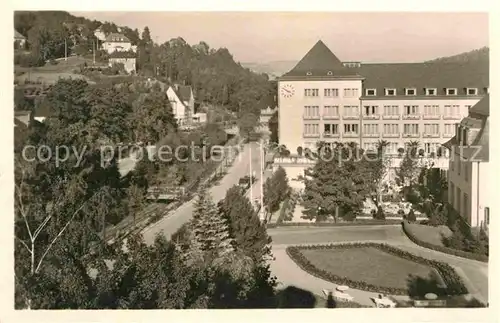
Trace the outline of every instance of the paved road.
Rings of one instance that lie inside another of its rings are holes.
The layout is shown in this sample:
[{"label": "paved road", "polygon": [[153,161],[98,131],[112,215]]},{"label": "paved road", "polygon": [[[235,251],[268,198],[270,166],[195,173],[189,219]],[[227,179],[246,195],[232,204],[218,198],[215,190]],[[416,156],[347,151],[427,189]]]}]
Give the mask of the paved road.
[{"label": "paved road", "polygon": [[[257,143],[251,143],[245,145],[242,151],[236,159],[232,167],[228,170],[228,174],[221,180],[219,184],[209,189],[215,202],[224,198],[227,190],[237,183],[241,177],[249,174],[250,168],[250,150],[252,159],[252,173],[255,169],[255,177],[260,180],[259,148]],[[152,244],[156,235],[162,233],[168,238],[180,228],[184,224],[188,222],[192,217],[194,206],[193,200],[184,204],[176,210],[151,226],[147,227],[143,232],[145,243]],[[255,193],[253,198],[256,198]]]},{"label": "paved road", "polygon": [[[285,227],[267,230],[273,240],[273,253],[276,259],[271,265],[272,273],[285,285],[292,285],[309,290],[320,295],[322,289],[331,288],[333,284],[310,275],[300,269],[288,256],[285,250],[287,246],[299,244],[317,244],[350,241],[375,241],[390,244],[407,251],[426,258],[445,262],[454,267],[464,277],[464,281],[471,294],[486,303],[488,299],[488,264],[472,260],[461,258],[420,247],[409,240],[402,231],[400,225],[392,226],[369,226],[347,227],[319,227],[301,228]],[[361,303],[368,305],[369,301],[366,293],[362,295],[353,290],[352,295],[359,299]],[[360,294],[356,297],[355,293]]]}]

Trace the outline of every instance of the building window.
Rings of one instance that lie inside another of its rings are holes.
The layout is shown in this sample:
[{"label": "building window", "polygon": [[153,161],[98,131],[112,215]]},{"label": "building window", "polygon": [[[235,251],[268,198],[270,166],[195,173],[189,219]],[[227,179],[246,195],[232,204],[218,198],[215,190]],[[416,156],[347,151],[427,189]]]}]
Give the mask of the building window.
[{"label": "building window", "polygon": [[338,116],[339,114],[339,107],[337,106],[324,106],[324,116],[331,117]]},{"label": "building window", "polygon": [[344,133],[347,134],[358,134],[359,125],[357,124],[344,124]]},{"label": "building window", "polygon": [[363,145],[363,149],[366,151],[376,151],[377,149],[377,143],[364,143]]},{"label": "building window", "polygon": [[468,109],[466,110],[469,111],[471,109],[472,105],[466,105],[464,106]]},{"label": "building window", "polygon": [[485,220],[484,220],[487,226],[488,224],[489,226],[490,220],[490,216],[489,207],[485,207],[485,212],[484,210],[485,216]]},{"label": "building window", "polygon": [[344,89],[344,97],[352,98],[357,97],[359,97],[358,89],[356,88],[348,88]]},{"label": "building window", "polygon": [[418,124],[404,124],[404,134],[415,135],[419,133]]},{"label": "building window", "polygon": [[439,134],[439,124],[424,124],[424,130],[425,134],[434,135]]},{"label": "building window", "polygon": [[378,124],[365,124],[363,128],[364,134],[373,135],[377,134],[379,133],[378,128]]},{"label": "building window", "polygon": [[306,117],[319,117],[319,106],[305,106],[304,115]]},{"label": "building window", "polygon": [[338,134],[338,124],[324,124],[324,133],[327,134]]},{"label": "building window", "polygon": [[319,125],[317,124],[305,124],[304,127],[304,133],[307,134],[319,134]]},{"label": "building window", "polygon": [[304,96],[307,97],[318,97],[319,95],[319,89],[305,89],[304,92]]},{"label": "building window", "polygon": [[344,106],[344,116],[352,117],[357,116],[359,116],[358,106]]},{"label": "building window", "polygon": [[378,106],[364,106],[364,110],[363,108],[364,114],[365,116],[369,116],[376,115],[378,111]]},{"label": "building window", "polygon": [[437,89],[435,88],[426,88],[426,95],[431,96],[433,96],[437,95]]},{"label": "building window", "polygon": [[385,124],[383,125],[384,129],[384,134],[399,134],[399,125],[397,124]]},{"label": "building window", "polygon": [[406,91],[406,95],[408,96],[412,96],[416,95],[416,89],[414,88],[407,88]]},{"label": "building window", "polygon": [[396,89],[388,88],[389,89],[385,89],[385,95],[388,96],[395,96],[396,94]]},{"label": "building window", "polygon": [[327,97],[338,97],[338,89],[334,88],[327,88],[329,89],[324,89],[324,96]]},{"label": "building window", "polygon": [[409,105],[405,105],[404,108],[404,114],[407,115],[418,115],[418,106],[416,105],[411,106]]},{"label": "building window", "polygon": [[467,95],[477,95],[477,88],[467,88],[466,91]]},{"label": "building window", "polygon": [[455,130],[455,124],[444,124],[444,134],[450,136],[448,135],[453,135]]},{"label": "building window", "polygon": [[424,149],[425,153],[429,154],[432,153],[436,153],[438,149],[439,145],[438,143],[424,143]]},{"label": "building window", "polygon": [[461,157],[460,156],[456,156],[456,158],[455,158],[457,161],[457,171],[458,175],[461,175],[461,171],[462,165]]},{"label": "building window", "polygon": [[384,115],[389,116],[398,116],[399,114],[399,106],[395,105],[385,105],[384,108]]},{"label": "building window", "polygon": [[376,96],[376,89],[367,89],[366,92],[366,96]]},{"label": "building window", "polygon": [[458,117],[460,114],[459,105],[446,105],[445,104],[443,113],[445,117]]},{"label": "building window", "polygon": [[439,116],[440,114],[440,112],[439,105],[424,105],[424,114],[427,116]]},{"label": "building window", "polygon": [[447,88],[446,91],[446,95],[457,95],[457,89],[455,88]]}]

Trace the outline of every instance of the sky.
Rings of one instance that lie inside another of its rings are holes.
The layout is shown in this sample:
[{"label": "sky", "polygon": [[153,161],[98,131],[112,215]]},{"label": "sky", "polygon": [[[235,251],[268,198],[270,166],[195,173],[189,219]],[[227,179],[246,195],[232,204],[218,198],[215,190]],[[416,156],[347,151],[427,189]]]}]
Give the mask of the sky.
[{"label": "sky", "polygon": [[489,45],[488,20],[488,13],[424,13],[406,12],[379,13],[289,12],[108,12],[72,12],[72,14],[102,21],[111,21],[117,24],[137,28],[142,32],[144,26],[148,26],[155,41],[162,42],[179,36],[185,39],[191,45],[203,40],[213,48],[227,47],[237,61],[264,63],[274,61],[299,61],[320,38],[342,61],[383,62],[417,62],[457,54]]}]

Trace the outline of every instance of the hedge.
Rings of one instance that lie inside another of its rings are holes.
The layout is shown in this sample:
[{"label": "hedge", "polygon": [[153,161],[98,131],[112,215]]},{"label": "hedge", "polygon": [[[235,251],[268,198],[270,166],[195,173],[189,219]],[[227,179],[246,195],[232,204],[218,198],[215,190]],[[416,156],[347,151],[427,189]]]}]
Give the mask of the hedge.
[{"label": "hedge", "polygon": [[349,226],[372,225],[391,225],[400,224],[402,220],[380,220],[370,219],[368,220],[357,220],[350,222],[309,222],[284,222],[268,223],[266,228],[275,228],[283,226],[292,227],[334,227]]},{"label": "hedge", "polygon": [[341,285],[347,285],[353,288],[372,292],[396,295],[408,295],[408,290],[401,288],[394,288],[370,284],[363,281],[357,281],[349,279],[318,268],[311,263],[303,254],[301,250],[356,248],[357,247],[373,247],[398,257],[435,268],[438,272],[446,286],[442,291],[448,295],[461,295],[469,293],[460,277],[452,267],[445,263],[440,262],[423,258],[402,250],[380,243],[345,243],[343,244],[317,245],[307,246],[293,246],[286,249],[287,253],[294,262],[302,269],[312,275],[325,280]]},{"label": "hedge", "polygon": [[436,251],[460,257],[483,262],[488,262],[488,256],[459,250],[447,247],[434,245],[419,239],[407,228],[407,223],[405,220],[402,224],[402,228],[407,237],[413,242],[418,245],[422,247],[430,249]]}]

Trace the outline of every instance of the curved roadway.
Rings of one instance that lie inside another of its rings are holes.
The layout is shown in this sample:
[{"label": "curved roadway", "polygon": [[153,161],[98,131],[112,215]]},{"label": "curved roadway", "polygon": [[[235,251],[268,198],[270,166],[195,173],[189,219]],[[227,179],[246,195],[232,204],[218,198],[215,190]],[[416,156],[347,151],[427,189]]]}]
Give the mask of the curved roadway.
[{"label": "curved roadway", "polygon": [[[306,244],[323,244],[341,242],[369,242],[367,241],[386,243],[397,247],[401,249],[426,258],[445,262],[454,267],[457,272],[461,275],[470,293],[475,297],[485,303],[488,303],[488,264],[442,253],[418,246],[409,240],[403,232],[400,225],[379,225],[373,226],[331,227],[284,227],[267,230],[273,241],[272,247],[275,260],[271,264],[271,270],[283,286],[292,285],[307,290],[322,296],[322,289],[330,289],[336,285],[309,274],[296,265],[286,253],[286,247],[293,245]],[[348,292],[354,297],[356,302],[369,306],[374,305],[369,298],[378,294],[352,289]]]}]

